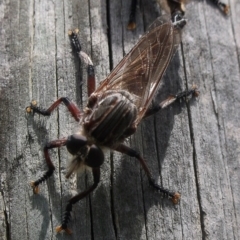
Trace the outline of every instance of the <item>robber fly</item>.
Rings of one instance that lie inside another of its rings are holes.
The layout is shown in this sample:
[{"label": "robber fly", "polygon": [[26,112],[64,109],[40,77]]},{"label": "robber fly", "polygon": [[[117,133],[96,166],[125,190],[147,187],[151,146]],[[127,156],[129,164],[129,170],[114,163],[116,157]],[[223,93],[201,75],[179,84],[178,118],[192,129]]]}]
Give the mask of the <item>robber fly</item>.
[{"label": "robber fly", "polygon": [[[173,17],[176,16],[177,12],[179,12],[183,15],[184,15],[186,10],[185,7],[185,5],[191,0],[156,0],[159,5],[169,14]],[[127,29],[130,30],[134,30],[136,27],[136,14],[137,0],[132,0],[131,2],[131,6],[129,19]],[[210,2],[211,2],[216,6],[226,15],[228,15],[230,7],[226,4],[220,0],[210,0]]]},{"label": "robber fly", "polygon": [[135,157],[140,163],[147,175],[150,185],[160,192],[164,196],[172,200],[173,204],[177,204],[180,198],[180,194],[166,189],[158,185],[153,178],[148,168],[144,159],[138,152],[123,144],[124,140],[135,132],[139,124],[142,119],[161,109],[166,107],[176,100],[190,96],[197,96],[198,92],[195,87],[191,90],[175,95],[169,97],[154,109],[149,110],[149,106],[152,100],[161,79],[180,41],[181,30],[187,21],[179,15],[175,17],[176,22],[172,22],[169,17],[163,16],[156,20],[133,48],[120,62],[104,81],[101,82],[99,87],[95,89],[95,85],[94,68],[91,60],[88,55],[81,50],[81,46],[77,34],[78,30],[72,30],[68,32],[73,45],[78,54],[88,64],[88,90],[89,98],[86,108],[82,111],[72,102],[67,97],[62,97],[52,104],[49,108],[45,110],[37,106],[34,100],[30,106],[26,108],[27,113],[37,113],[46,116],[50,115],[55,108],[61,103],[64,103],[74,118],[80,125],[79,132],[68,137],[49,142],[44,146],[44,154],[48,169],[44,175],[35,181],[30,183],[34,193],[39,193],[39,184],[45,181],[52,175],[55,168],[50,158],[49,149],[65,146],[73,157],[66,175],[67,178],[84,166],[90,167],[93,175],[94,183],[90,188],[78,194],[70,199],[67,204],[63,217],[61,225],[56,228],[57,232],[64,230],[68,233],[72,232],[67,227],[72,209],[72,205],[92,192],[97,186],[100,180],[100,167],[104,160],[103,148],[108,148],[126,154],[131,157]]}]

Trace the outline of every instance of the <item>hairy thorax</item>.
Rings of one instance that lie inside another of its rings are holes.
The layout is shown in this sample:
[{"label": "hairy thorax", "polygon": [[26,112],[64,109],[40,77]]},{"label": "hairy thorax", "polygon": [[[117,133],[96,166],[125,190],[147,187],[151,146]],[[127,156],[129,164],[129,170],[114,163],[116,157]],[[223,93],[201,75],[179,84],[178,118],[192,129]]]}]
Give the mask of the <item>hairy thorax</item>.
[{"label": "hairy thorax", "polygon": [[101,94],[92,94],[90,97],[82,119],[82,123],[83,129],[88,139],[92,139],[92,141],[100,145],[111,147],[122,141],[127,137],[135,132],[136,128],[134,123],[136,119],[137,115],[137,109],[133,101],[133,96],[130,95],[129,92],[121,90],[117,91],[112,90],[110,91],[106,91]]}]

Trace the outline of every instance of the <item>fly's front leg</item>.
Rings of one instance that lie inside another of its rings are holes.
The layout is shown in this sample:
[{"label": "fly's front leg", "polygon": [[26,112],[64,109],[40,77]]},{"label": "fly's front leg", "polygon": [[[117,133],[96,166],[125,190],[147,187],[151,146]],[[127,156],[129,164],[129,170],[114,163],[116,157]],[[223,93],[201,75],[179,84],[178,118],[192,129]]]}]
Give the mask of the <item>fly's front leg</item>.
[{"label": "fly's front leg", "polygon": [[154,180],[146,163],[142,156],[136,151],[133,149],[123,144],[120,144],[119,146],[114,149],[115,150],[119,152],[123,153],[131,157],[134,157],[138,159],[145,172],[147,175],[150,185],[160,192],[164,196],[170,198],[174,204],[177,204],[180,198],[180,194],[176,192],[173,192],[158,185],[155,180]]},{"label": "fly's front leg", "polygon": [[32,101],[30,107],[29,105],[26,109],[26,112],[31,113],[31,112],[40,114],[44,116],[50,116],[54,109],[58,107],[60,103],[64,103],[65,105],[68,109],[72,115],[75,119],[77,122],[78,120],[79,122],[81,113],[79,108],[71,101],[66,97],[61,97],[56,101],[47,109],[43,109],[37,106],[37,102],[36,101]]},{"label": "fly's front leg", "polygon": [[88,189],[83,192],[82,192],[71,198],[68,202],[64,213],[62,222],[60,226],[56,227],[56,231],[59,232],[63,230],[67,232],[69,234],[71,234],[71,230],[67,227],[70,217],[70,214],[72,210],[72,205],[76,203],[88,195],[97,187],[99,182],[100,182],[100,168],[92,168],[92,173],[94,178],[94,182],[92,186]]},{"label": "fly's front leg", "polygon": [[67,139],[68,138],[62,138],[64,139],[60,139],[53,141],[52,141],[46,144],[44,148],[44,154],[46,162],[48,167],[48,171],[46,171],[44,175],[37,180],[30,183],[33,189],[33,192],[36,194],[40,193],[39,192],[39,184],[40,184],[48,179],[53,173],[55,169],[55,167],[52,162],[50,158],[48,150],[54,148],[58,148],[62,146],[66,145]]},{"label": "fly's front leg", "polygon": [[82,58],[87,65],[87,71],[88,77],[87,81],[88,95],[89,97],[95,90],[96,86],[95,77],[95,73],[93,64],[91,59],[86,53],[81,50],[82,49],[81,46],[80,41],[78,37],[79,30],[77,29],[73,30],[70,30],[68,33],[75,50],[79,56],[81,60]]},{"label": "fly's front leg", "polygon": [[165,100],[160,103],[160,104],[148,109],[145,114],[144,117],[145,118],[154,114],[158,112],[158,111],[167,107],[173,103],[177,100],[185,99],[189,97],[189,96],[193,97],[198,97],[200,92],[197,90],[197,86],[195,85],[194,85],[191,90],[187,90],[179,93],[176,95],[171,95]]}]

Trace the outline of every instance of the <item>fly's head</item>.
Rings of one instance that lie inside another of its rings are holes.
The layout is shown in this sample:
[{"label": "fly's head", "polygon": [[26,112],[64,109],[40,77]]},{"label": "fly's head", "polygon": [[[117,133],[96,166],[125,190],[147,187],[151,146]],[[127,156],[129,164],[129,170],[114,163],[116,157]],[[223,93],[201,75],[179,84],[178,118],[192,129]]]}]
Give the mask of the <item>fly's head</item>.
[{"label": "fly's head", "polygon": [[87,166],[93,168],[97,168],[101,166],[103,164],[104,160],[104,156],[103,152],[100,147],[96,145],[89,142],[85,136],[78,134],[74,134],[70,136],[69,136],[66,143],[67,150],[74,156],[70,164],[66,177],[69,178],[72,173],[77,171],[83,166]]}]

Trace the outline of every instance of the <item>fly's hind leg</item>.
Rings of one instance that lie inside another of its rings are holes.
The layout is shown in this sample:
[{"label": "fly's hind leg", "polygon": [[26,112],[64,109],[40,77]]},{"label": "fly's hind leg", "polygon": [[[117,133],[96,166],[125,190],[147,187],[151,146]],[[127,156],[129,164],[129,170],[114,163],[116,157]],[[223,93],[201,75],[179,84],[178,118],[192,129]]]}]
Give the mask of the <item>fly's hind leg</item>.
[{"label": "fly's hind leg", "polygon": [[92,175],[93,173],[94,182],[92,186],[88,189],[82,192],[71,198],[68,202],[64,213],[62,222],[60,226],[56,227],[56,231],[59,232],[63,230],[65,231],[69,234],[71,234],[71,231],[67,226],[70,219],[70,214],[72,210],[72,205],[76,203],[88,195],[97,187],[99,182],[100,182],[100,168],[92,168]]},{"label": "fly's hind leg", "polygon": [[48,168],[48,170],[44,173],[42,177],[41,177],[35,181],[33,181],[30,183],[33,189],[33,192],[36,194],[40,193],[39,192],[39,184],[40,184],[48,179],[53,173],[55,169],[55,167],[52,162],[50,158],[48,150],[54,148],[58,148],[62,146],[66,145],[67,139],[68,138],[62,138],[64,139],[60,139],[53,141],[52,141],[46,144],[44,148],[44,154],[45,158]]},{"label": "fly's hind leg", "polygon": [[171,95],[166,99],[159,104],[153,107],[148,109],[145,114],[144,117],[145,118],[150,116],[158,112],[158,111],[167,107],[173,103],[178,100],[185,99],[187,99],[189,97],[197,97],[199,96],[199,92],[196,85],[193,85],[192,89],[181,92],[175,95]]},{"label": "fly's hind leg", "polygon": [[180,198],[180,194],[177,192],[173,192],[160,186],[156,182],[153,178],[147,165],[145,160],[143,158],[138,152],[131,148],[123,144],[121,144],[117,146],[119,147],[114,148],[114,150],[125,154],[131,157],[134,157],[139,160],[140,163],[142,167],[147,175],[150,185],[153,187],[158,191],[164,196],[172,200],[173,203],[176,204],[178,203]]},{"label": "fly's hind leg", "polygon": [[82,51],[82,49],[80,41],[78,37],[79,30],[77,29],[73,30],[69,30],[68,34],[70,38],[74,48],[78,55],[81,60],[82,58],[87,65],[87,71],[88,77],[87,81],[88,95],[89,96],[95,91],[96,85],[95,76],[95,72],[93,63],[91,59],[86,53]]}]

